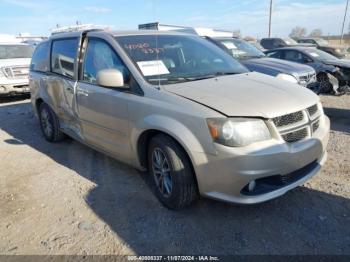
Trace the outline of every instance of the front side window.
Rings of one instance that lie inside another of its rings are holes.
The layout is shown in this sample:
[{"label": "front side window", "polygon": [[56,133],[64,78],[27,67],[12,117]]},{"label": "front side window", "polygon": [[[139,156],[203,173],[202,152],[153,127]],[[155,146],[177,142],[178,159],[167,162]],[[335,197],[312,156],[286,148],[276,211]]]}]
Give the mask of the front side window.
[{"label": "front side window", "polygon": [[127,69],[121,60],[117,55],[113,49],[107,43],[102,40],[94,39],[89,39],[87,49],[86,51],[84,64],[83,75],[83,81],[93,84],[96,84],[96,81],[98,72],[104,69],[116,69],[123,73],[125,83],[126,81],[127,83],[129,74]]},{"label": "front side window", "polygon": [[74,77],[75,62],[77,54],[78,42],[78,38],[73,38],[69,39],[54,40],[52,44],[51,63],[51,71],[58,74],[72,78]]},{"label": "front side window", "polygon": [[306,59],[305,58],[303,54],[297,51],[290,50],[286,50],[288,51],[285,51],[285,57],[283,57],[287,60],[299,63],[304,63]]},{"label": "front side window", "polygon": [[227,53],[211,43],[198,37],[181,35],[135,35],[131,36],[120,36],[115,38],[139,69],[146,80],[151,83],[158,83],[167,84],[182,81],[194,81],[200,79],[213,77],[223,74],[236,74],[249,71],[245,67],[228,55]]},{"label": "front side window", "polygon": [[22,45],[17,44],[12,44],[10,45],[0,45],[0,59],[6,59],[25,58],[31,58],[33,53],[33,49],[30,45],[26,45],[22,44]]}]

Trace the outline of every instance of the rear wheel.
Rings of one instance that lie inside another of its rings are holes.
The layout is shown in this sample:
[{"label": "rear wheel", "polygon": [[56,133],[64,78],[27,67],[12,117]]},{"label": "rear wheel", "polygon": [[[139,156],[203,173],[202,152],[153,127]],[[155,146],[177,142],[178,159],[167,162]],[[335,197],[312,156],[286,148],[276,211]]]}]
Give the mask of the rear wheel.
[{"label": "rear wheel", "polygon": [[189,205],[197,199],[198,195],[198,191],[191,164],[187,155],[178,143],[168,136],[161,134],[162,135],[157,135],[151,140],[148,151],[148,163],[149,171],[152,176],[152,179],[156,196],[165,206],[171,209],[179,209]]},{"label": "rear wheel", "polygon": [[53,111],[46,103],[42,103],[39,107],[39,116],[40,126],[43,134],[46,140],[50,142],[58,142],[64,139],[65,137],[64,133],[60,130],[59,120],[55,113]]}]

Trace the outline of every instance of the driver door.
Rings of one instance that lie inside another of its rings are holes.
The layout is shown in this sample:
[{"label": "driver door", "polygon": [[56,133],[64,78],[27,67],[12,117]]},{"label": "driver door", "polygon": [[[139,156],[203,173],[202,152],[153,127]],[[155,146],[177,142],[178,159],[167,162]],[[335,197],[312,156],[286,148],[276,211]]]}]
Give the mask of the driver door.
[{"label": "driver door", "polygon": [[91,37],[88,41],[84,59],[81,77],[77,85],[77,97],[78,115],[81,123],[84,140],[90,144],[100,149],[116,156],[121,160],[128,161],[130,152],[129,135],[128,97],[132,94],[121,90],[99,86],[96,81],[97,74],[100,70],[107,69],[117,69],[123,72],[124,77],[127,81],[128,70],[114,50],[105,40]]}]

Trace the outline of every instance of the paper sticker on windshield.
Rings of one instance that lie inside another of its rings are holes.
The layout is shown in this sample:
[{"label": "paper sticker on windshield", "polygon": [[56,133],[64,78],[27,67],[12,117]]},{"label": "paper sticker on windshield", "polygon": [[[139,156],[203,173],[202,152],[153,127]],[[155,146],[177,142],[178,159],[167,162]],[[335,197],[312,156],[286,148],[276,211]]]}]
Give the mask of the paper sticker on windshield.
[{"label": "paper sticker on windshield", "polygon": [[313,53],[309,53],[310,55],[314,57],[318,57],[319,55],[317,53],[311,52]]},{"label": "paper sticker on windshield", "polygon": [[237,49],[237,48],[234,43],[230,42],[222,42],[222,43],[226,48],[231,49]]},{"label": "paper sticker on windshield", "polygon": [[154,60],[152,61],[143,61],[137,62],[138,65],[141,71],[144,76],[148,76],[159,75],[168,74],[170,73],[167,68],[164,64],[162,60]]}]

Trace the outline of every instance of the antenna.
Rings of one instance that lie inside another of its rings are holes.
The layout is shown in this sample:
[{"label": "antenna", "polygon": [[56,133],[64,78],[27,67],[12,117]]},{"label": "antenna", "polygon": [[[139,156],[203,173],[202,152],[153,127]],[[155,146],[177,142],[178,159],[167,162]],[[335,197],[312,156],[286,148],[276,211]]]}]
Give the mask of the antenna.
[{"label": "antenna", "polygon": [[342,27],[340,42],[341,45],[342,43],[342,42],[344,35],[344,27],[346,19],[347,13],[348,8],[349,0],[347,0],[345,10],[343,22]]},{"label": "antenna", "polygon": [[272,10],[273,0],[270,0],[270,5],[269,20],[269,29],[268,36],[270,39],[271,35],[271,28],[272,14]]},{"label": "antenna", "polygon": [[[157,64],[158,73],[157,78],[158,76],[158,89],[160,89],[160,77],[159,62],[158,64],[159,58],[158,41],[158,31],[155,35],[155,41],[156,45],[155,48]],[[156,5],[157,0],[153,0],[153,20],[156,21]],[[159,25],[157,25],[157,32],[159,29]]]}]

